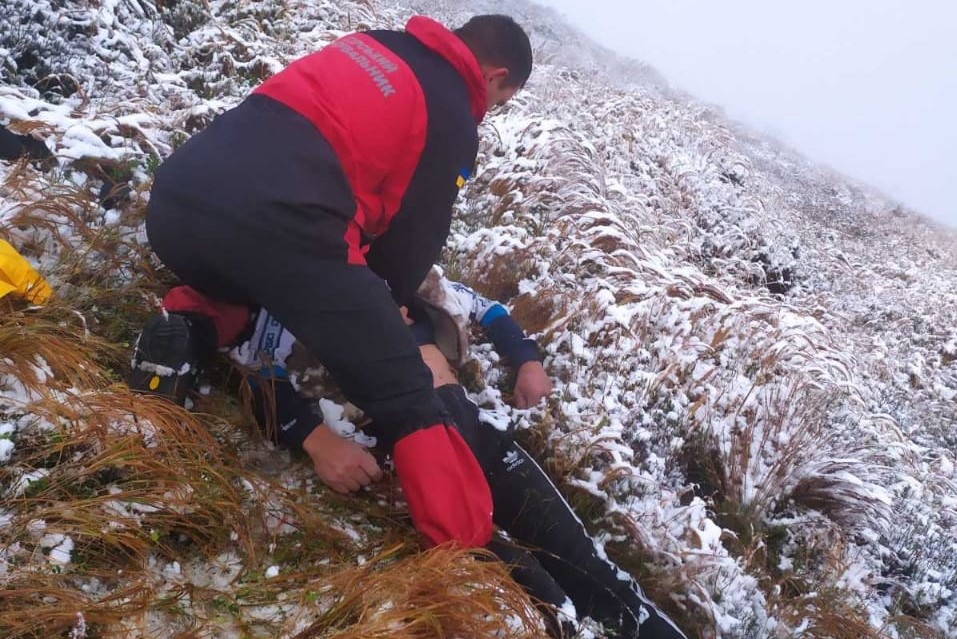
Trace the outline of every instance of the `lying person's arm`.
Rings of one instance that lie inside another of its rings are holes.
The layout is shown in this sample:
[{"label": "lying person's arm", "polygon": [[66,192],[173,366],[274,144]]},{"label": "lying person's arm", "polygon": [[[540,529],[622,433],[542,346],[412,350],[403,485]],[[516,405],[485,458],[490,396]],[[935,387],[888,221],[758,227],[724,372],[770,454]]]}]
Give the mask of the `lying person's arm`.
[{"label": "lying person's arm", "polygon": [[274,367],[246,377],[252,393],[254,414],[259,425],[273,441],[290,450],[305,452],[312,460],[316,473],[324,483],[337,492],[346,493],[358,491],[361,487],[381,479],[382,472],[373,456],[363,447],[351,440],[340,436],[331,430],[314,411],[311,402],[299,395],[282,368]]},{"label": "lying person's arm", "polygon": [[466,285],[456,282],[450,282],[463,306],[469,309],[469,319],[480,326],[503,361],[515,371],[516,377],[514,392],[515,405],[519,408],[526,408],[536,405],[552,391],[552,383],[542,365],[542,357],[537,343],[526,335],[522,329],[501,303],[484,297]]},{"label": "lying person's arm", "polygon": [[353,492],[381,478],[382,472],[373,456],[362,446],[333,432],[314,411],[311,402],[299,394],[291,382],[286,369],[286,361],[292,351],[296,338],[265,310],[260,310],[250,339],[232,352],[232,359],[250,372],[245,376],[251,392],[254,416],[261,430],[275,443],[294,452],[302,451],[308,454],[320,479],[333,490],[342,493]]}]

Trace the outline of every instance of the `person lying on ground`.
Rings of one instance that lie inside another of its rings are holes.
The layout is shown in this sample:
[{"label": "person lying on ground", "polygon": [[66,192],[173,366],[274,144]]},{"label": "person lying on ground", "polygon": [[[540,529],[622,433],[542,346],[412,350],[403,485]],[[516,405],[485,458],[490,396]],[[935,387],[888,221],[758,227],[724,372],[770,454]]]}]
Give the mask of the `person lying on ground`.
[{"label": "person lying on ground", "polygon": [[[464,285],[442,281],[431,289],[431,300],[420,296],[403,315],[432,374],[435,390],[454,419],[456,428],[480,464],[491,491],[494,523],[499,530],[485,547],[508,565],[512,576],[538,604],[553,637],[572,636],[580,614],[601,622],[614,636],[659,639],[679,639],[685,636],[665,614],[658,610],[633,579],[606,558],[546,473],[510,434],[482,420],[478,406],[468,398],[451,363],[463,360],[463,315],[481,327],[505,363],[517,369],[513,401],[523,407],[534,406],[550,393],[552,386],[542,366],[537,345],[529,339],[501,304],[488,300]],[[250,338],[233,352],[235,360],[248,370],[257,424],[275,443],[308,453],[320,478],[337,492],[353,492],[380,479],[383,473],[374,456],[362,445],[331,430],[294,385],[287,364],[295,358],[295,337],[267,311],[261,310]],[[355,438],[377,447],[392,434],[372,421],[362,426],[364,437]],[[294,362],[296,368],[309,368],[308,362]]]}]

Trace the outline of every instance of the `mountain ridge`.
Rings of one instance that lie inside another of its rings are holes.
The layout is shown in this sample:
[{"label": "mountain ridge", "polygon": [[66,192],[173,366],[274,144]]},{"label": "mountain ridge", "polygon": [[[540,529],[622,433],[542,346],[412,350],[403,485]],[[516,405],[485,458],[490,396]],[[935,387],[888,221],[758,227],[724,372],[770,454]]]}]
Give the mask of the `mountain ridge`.
[{"label": "mountain ridge", "polygon": [[[60,437],[80,440],[93,416],[80,420],[50,406],[48,386],[71,411],[86,401],[135,404],[109,385],[123,365],[120,352],[165,285],[163,271],[149,254],[141,224],[152,172],[161,158],[291,59],[355,28],[400,28],[415,10],[455,24],[477,11],[510,11],[528,26],[541,59],[525,92],[483,124],[478,170],[459,202],[443,265],[448,273],[509,304],[543,344],[558,391],[546,407],[528,413],[506,405],[508,382],[487,346],[476,347],[476,364],[483,374],[470,389],[485,411],[513,420],[613,556],[639,574],[642,583],[689,631],[714,637],[947,636],[957,631],[957,493],[953,463],[957,445],[957,301],[952,236],[872,192],[730,123],[718,111],[671,90],[656,71],[588,45],[551,12],[526,2],[349,2],[281,0],[154,3],[150,0],[83,1],[66,11],[55,0],[13,0],[0,9],[0,116],[6,126],[43,138],[57,159],[53,168],[0,163],[0,223],[4,233],[49,279],[60,300],[52,308],[6,314],[0,335],[13,336],[34,325],[47,350],[7,346],[0,397],[3,437],[13,443],[1,469],[6,487],[0,498],[0,579],[27,594],[6,612],[48,629],[76,629],[80,612],[118,636],[124,628],[160,635],[188,615],[206,632],[239,637],[253,615],[265,634],[297,636],[337,604],[318,584],[342,584],[323,572],[270,582],[267,571],[300,575],[295,553],[320,561],[302,546],[304,533],[333,538],[329,525],[369,545],[329,552],[345,565],[351,552],[385,557],[361,576],[371,581],[403,563],[387,549],[397,530],[376,523],[390,518],[374,508],[358,523],[299,466],[278,464],[285,476],[281,490],[256,473],[269,448],[239,433],[229,394],[215,389],[203,410],[214,414],[211,442],[198,427],[185,430],[218,455],[210,466],[240,479],[220,485],[222,525],[206,522],[211,558],[176,545],[136,504],[146,499],[180,527],[184,503],[161,493],[126,497],[124,471],[95,476],[80,497],[113,498],[109,504],[70,497],[87,516],[125,532],[150,570],[147,604],[124,620],[112,617],[101,556],[79,527],[37,504],[67,503],[68,467],[51,463]],[[42,576],[75,598],[60,616],[30,615],[29,575]],[[262,510],[269,539],[263,558],[228,501]],[[191,584],[211,591],[170,615],[156,602]],[[134,404],[164,434],[193,418]],[[104,434],[136,434],[127,417],[104,410]],[[403,607],[385,596],[358,607],[370,618]],[[80,461],[109,444],[104,437],[69,448]],[[65,341],[83,357],[53,359],[50,345]],[[187,475],[195,494],[206,495],[199,471]],[[87,378],[104,357],[109,364],[93,382]],[[293,506],[298,498],[326,519]],[[251,582],[276,600],[255,598]]]}]

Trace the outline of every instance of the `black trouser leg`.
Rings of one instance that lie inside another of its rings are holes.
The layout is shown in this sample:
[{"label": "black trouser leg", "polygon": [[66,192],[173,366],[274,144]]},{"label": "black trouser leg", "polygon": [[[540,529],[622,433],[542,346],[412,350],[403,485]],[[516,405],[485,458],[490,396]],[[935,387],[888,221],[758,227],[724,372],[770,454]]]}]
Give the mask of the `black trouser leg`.
[{"label": "black trouser leg", "polygon": [[539,561],[574,602],[578,613],[598,620],[628,637],[634,636],[640,631],[641,638],[676,639],[685,637],[680,630],[656,608],[632,578],[601,556],[580,521],[544,472],[520,446],[512,442],[504,447],[501,461],[487,476],[495,504],[494,521],[515,539],[536,549],[535,554]]},{"label": "black trouser leg", "polygon": [[581,522],[542,469],[519,445],[493,427],[479,423],[477,407],[467,399],[461,387],[447,386],[438,389],[438,394],[446,404],[486,473],[493,499],[495,524],[507,532],[512,539],[531,549],[539,563],[570,598],[579,614],[597,619],[625,637],[635,637],[639,629],[643,639],[681,639],[685,637],[664,614],[658,611],[632,578],[608,561],[602,558]]},{"label": "black trouser leg", "polygon": [[553,578],[542,566],[532,553],[501,537],[493,537],[492,541],[485,547],[501,561],[506,564],[513,580],[522,587],[532,599],[545,621],[549,634],[557,639],[569,638],[573,635],[572,620],[560,616],[559,611],[568,612],[566,602],[570,601],[567,595]]},{"label": "black trouser leg", "polygon": [[[226,301],[259,305],[266,308],[282,322],[330,372],[348,398],[381,425],[383,432],[397,437],[417,429],[444,422],[447,414],[432,388],[432,377],[384,282],[366,267],[319,259],[311,253],[275,244],[267,244],[258,248],[259,256],[267,266],[250,258],[255,248],[234,248],[239,241],[210,246],[203,255],[193,243],[206,232],[201,221],[192,225],[193,239],[180,238],[180,246],[192,244],[187,266],[180,266],[176,255],[167,258],[168,250],[160,254],[188,284],[207,294]],[[234,231],[216,229],[226,235]]]},{"label": "black trouser leg", "polygon": [[201,217],[191,223],[188,237],[179,233],[189,215],[177,209],[163,210],[150,227],[150,237],[159,256],[187,284],[216,299],[267,308],[327,368],[348,399],[382,426],[383,432],[398,436],[445,421],[446,411],[432,388],[432,377],[384,281],[366,267],[318,257],[314,252],[284,241],[281,236],[259,244],[247,229],[216,226]]},{"label": "black trouser leg", "polygon": [[399,435],[444,421],[445,410],[432,389],[432,379],[384,281],[364,265],[350,264],[345,234],[357,203],[331,148],[308,120],[272,100],[254,97],[221,116],[174,153],[157,171],[145,222],[152,247],[164,263],[187,284],[213,299],[267,308],[324,364],[350,400],[390,432]]}]

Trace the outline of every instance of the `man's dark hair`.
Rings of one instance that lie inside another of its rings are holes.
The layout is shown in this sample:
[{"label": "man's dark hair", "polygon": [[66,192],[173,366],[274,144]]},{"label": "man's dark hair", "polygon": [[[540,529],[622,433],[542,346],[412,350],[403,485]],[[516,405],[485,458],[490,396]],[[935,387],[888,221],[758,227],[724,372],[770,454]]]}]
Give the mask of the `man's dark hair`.
[{"label": "man's dark hair", "polygon": [[501,15],[480,15],[472,18],[464,25],[454,31],[467,45],[480,63],[508,69],[508,76],[505,80],[506,86],[522,88],[527,81],[532,69],[532,53],[529,38],[521,26],[511,16]]}]

